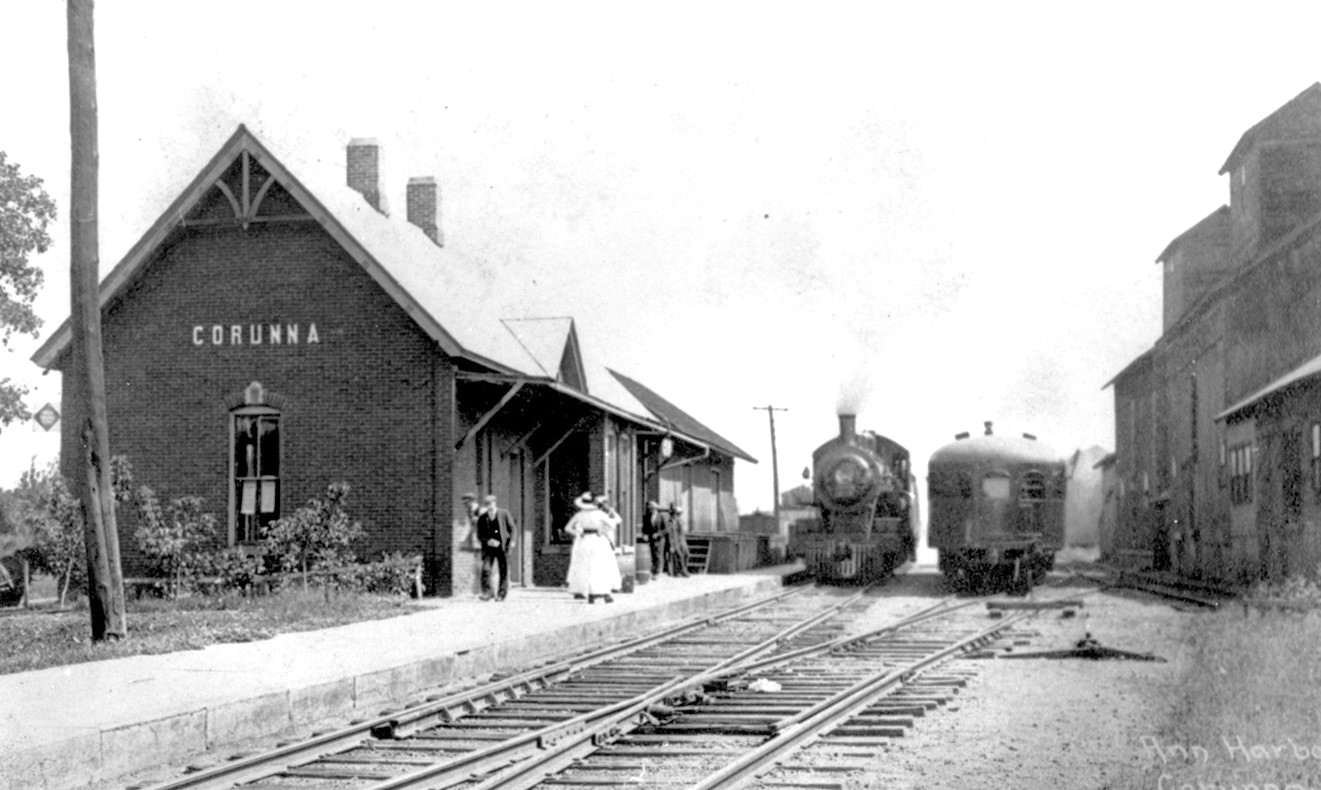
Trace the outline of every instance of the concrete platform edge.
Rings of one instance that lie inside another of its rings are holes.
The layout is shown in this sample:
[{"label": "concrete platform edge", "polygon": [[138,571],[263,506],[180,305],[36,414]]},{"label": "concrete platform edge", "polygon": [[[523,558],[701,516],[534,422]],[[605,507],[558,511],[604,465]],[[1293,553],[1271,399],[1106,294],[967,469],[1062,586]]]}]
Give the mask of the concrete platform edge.
[{"label": "concrete platform edge", "polygon": [[168,763],[196,758],[199,763],[211,763],[229,756],[223,750],[254,738],[299,734],[322,720],[358,716],[368,718],[411,701],[419,692],[564,653],[586,643],[623,637],[643,627],[681,620],[711,608],[726,607],[782,588],[782,576],[768,575],[747,584],[669,601],[644,610],[621,611],[618,615],[552,631],[533,633],[480,647],[334,680],[173,714],[160,719],[99,730],[86,729],[60,741],[0,752],[0,790],[68,790],[99,784]]}]

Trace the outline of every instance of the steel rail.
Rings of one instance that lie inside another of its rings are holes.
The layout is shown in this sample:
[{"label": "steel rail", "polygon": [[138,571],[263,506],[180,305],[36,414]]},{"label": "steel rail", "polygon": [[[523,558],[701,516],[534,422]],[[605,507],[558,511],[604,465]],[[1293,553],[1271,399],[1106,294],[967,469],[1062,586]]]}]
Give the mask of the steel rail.
[{"label": "steel rail", "polygon": [[[697,685],[729,668],[732,660],[725,659],[694,674],[676,677],[661,685],[621,702],[501,742],[474,752],[369,786],[368,790],[435,790],[473,782],[484,773],[515,765],[511,772],[501,772],[477,787],[482,788],[509,788],[535,786],[543,777],[641,724],[654,722],[646,711],[679,690]],[[791,625],[733,657],[739,661],[773,648],[784,640],[811,627],[864,597],[869,588]]]},{"label": "steel rail", "polygon": [[[600,722],[589,732],[579,733],[575,737],[490,777],[469,790],[524,790],[535,787],[548,777],[563,770],[600,747],[604,741],[611,740],[625,734],[645,721],[638,721],[626,728],[628,716]],[[680,685],[684,688],[697,686],[734,674],[742,674],[747,666],[761,667],[790,661],[814,653],[833,652],[842,644],[870,639],[971,605],[974,601],[949,606],[949,598],[893,624],[860,636],[834,640],[776,656],[763,661],[721,661],[709,668],[686,678]],[[666,699],[667,693],[652,693],[643,710]],[[780,641],[773,637],[757,646],[763,650],[775,646]],[[399,786],[373,786],[368,790],[405,790]],[[429,784],[418,787],[441,788],[451,786]],[[1007,627],[1009,620],[997,625],[995,631]],[[862,596],[865,591],[852,597],[850,602]],[[644,701],[641,696],[635,699],[641,705]],[[801,630],[797,625],[785,630]],[[780,659],[791,654],[791,659]]]},{"label": "steel rail", "polygon": [[618,723],[644,714],[648,707],[678,689],[689,684],[688,679],[681,676],[651,690],[603,708],[517,736],[489,747],[456,757],[370,786],[371,790],[437,790],[471,782],[476,778],[522,759],[523,755],[545,750],[563,750],[565,744],[578,744],[584,742],[600,742],[617,727]]},{"label": "steel rail", "polygon": [[711,673],[711,677],[703,680],[713,680],[735,674],[745,674],[781,665],[816,653],[841,651],[855,645],[875,640],[893,632],[979,603],[982,599],[975,599],[954,603],[952,598],[948,598],[888,625],[859,634],[843,636],[817,645],[811,645],[778,654],[762,659],[749,660]]},{"label": "steel rail", "polygon": [[237,759],[160,784],[151,786],[151,790],[220,790],[275,775],[282,771],[360,746],[371,739],[398,738],[436,722],[452,720],[460,713],[473,713],[550,685],[583,668],[619,655],[693,631],[799,595],[811,588],[803,586],[737,606],[715,615],[701,615],[654,633],[609,646],[451,694],[402,711],[385,714],[257,754]]},{"label": "steel rail", "polygon": [[[738,606],[715,615],[705,615],[690,619],[665,629],[574,656],[544,671],[567,675],[640,649],[667,641],[687,633],[711,626],[801,594],[811,588],[801,587]],[[456,720],[455,705],[438,702],[429,705],[419,706],[396,714],[373,729],[373,736],[382,739],[401,739],[434,726]],[[539,670],[534,670],[523,675],[535,675]],[[465,713],[477,712],[469,708]],[[495,700],[494,704],[505,700]]]},{"label": "steel rail", "polygon": [[771,739],[690,788],[689,790],[731,790],[742,787],[773,766],[773,762],[807,745],[824,731],[858,714],[877,699],[921,672],[951,655],[992,636],[1008,627],[1029,617],[1029,613],[1024,612],[1006,619],[896,670],[887,670],[867,678],[833,697],[799,713],[777,721],[771,727],[778,732]]}]

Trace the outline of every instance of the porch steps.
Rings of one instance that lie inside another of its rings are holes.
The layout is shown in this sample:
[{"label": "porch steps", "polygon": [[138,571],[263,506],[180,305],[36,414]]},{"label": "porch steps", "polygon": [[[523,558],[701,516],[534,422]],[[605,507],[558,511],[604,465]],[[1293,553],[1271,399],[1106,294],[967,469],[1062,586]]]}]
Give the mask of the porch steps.
[{"label": "porch steps", "polygon": [[708,537],[689,535],[687,539],[689,555],[688,553],[687,571],[691,574],[707,573],[711,546],[711,542]]}]

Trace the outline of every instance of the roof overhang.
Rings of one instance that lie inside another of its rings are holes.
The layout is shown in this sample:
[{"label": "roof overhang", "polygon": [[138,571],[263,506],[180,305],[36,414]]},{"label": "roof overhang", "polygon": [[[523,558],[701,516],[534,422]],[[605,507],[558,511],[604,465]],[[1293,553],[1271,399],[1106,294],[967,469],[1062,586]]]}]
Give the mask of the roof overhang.
[{"label": "roof overhang", "polygon": [[756,463],[755,459],[735,455],[725,449],[676,429],[659,421],[630,412],[554,380],[525,376],[475,373],[462,373],[456,373],[456,379],[460,381],[489,382],[540,386],[578,401],[606,413],[661,434],[672,435],[686,443],[711,453],[735,458],[740,457],[752,463]]},{"label": "roof overhang", "polygon": [[1102,386],[1102,390],[1106,389],[1139,365],[1144,362],[1149,362],[1155,350],[1155,345],[1128,363],[1123,369],[1116,374]]},{"label": "roof overhang", "polygon": [[1215,416],[1214,421],[1222,421],[1239,415],[1254,408],[1263,400],[1282,391],[1290,386],[1301,383],[1321,374],[1321,354],[1309,360],[1283,376],[1226,409]]}]

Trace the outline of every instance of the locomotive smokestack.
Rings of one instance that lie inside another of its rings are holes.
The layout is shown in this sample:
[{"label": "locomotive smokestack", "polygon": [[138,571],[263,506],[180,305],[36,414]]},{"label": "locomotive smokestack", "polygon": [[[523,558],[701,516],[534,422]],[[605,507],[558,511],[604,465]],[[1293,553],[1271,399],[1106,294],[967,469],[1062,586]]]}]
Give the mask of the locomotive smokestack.
[{"label": "locomotive smokestack", "polygon": [[984,434],[988,436],[993,434],[992,427],[992,421],[985,421],[984,423],[985,429]]},{"label": "locomotive smokestack", "polygon": [[845,441],[850,442],[854,441],[856,430],[856,414],[846,414],[842,413],[838,415],[840,430],[840,438]]}]

